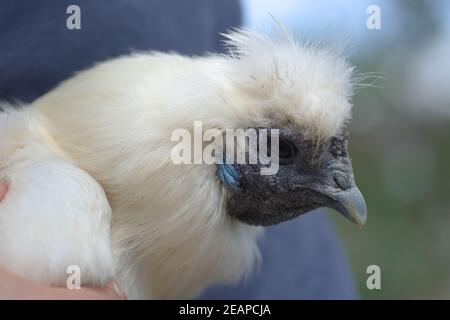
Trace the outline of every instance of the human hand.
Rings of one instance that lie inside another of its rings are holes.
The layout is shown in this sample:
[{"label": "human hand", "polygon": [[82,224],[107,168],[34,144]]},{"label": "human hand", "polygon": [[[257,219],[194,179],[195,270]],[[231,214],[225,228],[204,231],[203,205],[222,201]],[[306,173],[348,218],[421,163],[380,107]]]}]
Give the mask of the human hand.
[{"label": "human hand", "polygon": [[8,190],[8,186],[4,183],[0,182],[0,201],[2,201],[6,194]]}]

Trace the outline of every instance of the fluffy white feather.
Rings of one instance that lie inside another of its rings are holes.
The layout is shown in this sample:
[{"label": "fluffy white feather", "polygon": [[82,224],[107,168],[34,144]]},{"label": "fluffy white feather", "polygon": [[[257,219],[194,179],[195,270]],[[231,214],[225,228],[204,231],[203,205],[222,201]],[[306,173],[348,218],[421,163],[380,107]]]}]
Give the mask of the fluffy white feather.
[{"label": "fluffy white feather", "polygon": [[[243,224],[225,213],[226,191],[216,177],[214,165],[173,165],[169,154],[174,144],[169,138],[175,128],[192,129],[194,120],[202,121],[205,128],[241,128],[288,122],[311,136],[326,138],[335,134],[350,117],[352,85],[352,69],[347,62],[331,52],[312,46],[302,46],[290,37],[274,40],[253,32],[241,30],[228,35],[231,54],[200,57],[187,57],[172,53],[137,53],[111,60],[79,73],[36,101],[27,109],[0,114],[0,175],[11,181],[11,191],[0,205],[0,262],[40,281],[62,285],[66,264],[80,264],[86,283],[102,283],[113,272],[130,298],[178,298],[193,297],[208,285],[238,281],[250,270],[259,256],[256,242],[262,229]],[[111,233],[114,263],[111,262],[109,245],[109,204],[113,213]]]},{"label": "fluffy white feather", "polygon": [[97,182],[88,174],[57,154],[56,149],[45,143],[45,136],[31,111],[16,111],[8,110],[4,113],[0,113],[0,179],[7,181],[10,186],[8,194],[0,204],[0,264],[31,279],[50,285],[65,285],[68,276],[66,272],[69,266],[76,265],[82,269],[82,284],[103,285],[113,276],[113,268],[110,238],[110,228],[111,210],[103,190]]}]

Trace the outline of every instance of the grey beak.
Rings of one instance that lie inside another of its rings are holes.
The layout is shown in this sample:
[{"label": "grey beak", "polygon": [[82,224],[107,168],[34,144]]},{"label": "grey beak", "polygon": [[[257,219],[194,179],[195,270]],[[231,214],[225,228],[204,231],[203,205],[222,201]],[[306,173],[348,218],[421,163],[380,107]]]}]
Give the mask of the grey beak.
[{"label": "grey beak", "polygon": [[366,204],[364,198],[358,188],[355,186],[350,189],[338,193],[335,197],[335,201],[332,207],[335,209],[351,221],[358,225],[360,227],[364,226],[367,218],[367,211]]}]

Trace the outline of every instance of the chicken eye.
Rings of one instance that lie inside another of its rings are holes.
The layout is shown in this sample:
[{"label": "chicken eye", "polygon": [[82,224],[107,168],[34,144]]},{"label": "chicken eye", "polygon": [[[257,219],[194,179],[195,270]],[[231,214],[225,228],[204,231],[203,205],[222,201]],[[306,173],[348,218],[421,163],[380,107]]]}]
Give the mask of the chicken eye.
[{"label": "chicken eye", "polygon": [[279,139],[279,156],[280,164],[288,164],[292,163],[293,158],[297,155],[298,151],[297,146],[296,148],[295,144],[288,140],[283,139]]}]

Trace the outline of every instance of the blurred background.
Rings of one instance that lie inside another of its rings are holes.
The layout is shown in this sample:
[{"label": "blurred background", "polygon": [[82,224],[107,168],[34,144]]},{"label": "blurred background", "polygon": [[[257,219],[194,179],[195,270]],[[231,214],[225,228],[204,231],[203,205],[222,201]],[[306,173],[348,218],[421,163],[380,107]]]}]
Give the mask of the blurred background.
[{"label": "blurred background", "polygon": [[[244,22],[246,26],[265,31],[270,30],[272,22],[269,13],[301,38],[311,40],[344,39],[349,45],[349,58],[361,73],[377,73],[369,82],[372,86],[358,89],[354,102],[354,110],[350,146],[357,182],[366,200],[368,208],[368,221],[365,228],[360,231],[336,214],[330,213],[337,225],[351,261],[362,299],[384,299],[450,298],[450,170],[448,166],[450,162],[450,1],[442,0],[427,1],[405,0],[386,1],[304,0],[242,0]],[[381,290],[368,290],[366,268],[373,264],[381,267]],[[379,5],[381,17],[381,29],[368,30],[366,24],[369,15],[366,11],[369,5]]]}]

